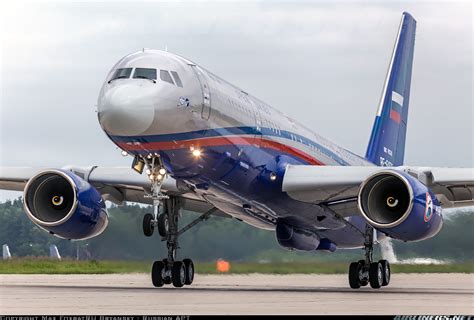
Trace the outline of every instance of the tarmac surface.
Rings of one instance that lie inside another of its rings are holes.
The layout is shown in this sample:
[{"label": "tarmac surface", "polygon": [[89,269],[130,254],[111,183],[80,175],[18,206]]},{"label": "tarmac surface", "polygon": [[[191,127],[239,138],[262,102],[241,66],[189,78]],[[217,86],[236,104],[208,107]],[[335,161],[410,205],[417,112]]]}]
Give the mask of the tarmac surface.
[{"label": "tarmac surface", "polygon": [[379,289],[364,288],[357,290],[349,289],[346,275],[265,275],[261,274],[239,275],[196,275],[194,284],[181,288],[166,287],[154,288],[151,284],[150,276],[146,274],[113,274],[111,275],[0,275],[0,314],[150,314],[166,315],[177,314],[181,315],[198,314],[390,314],[474,314],[474,274],[393,274],[390,286]]}]

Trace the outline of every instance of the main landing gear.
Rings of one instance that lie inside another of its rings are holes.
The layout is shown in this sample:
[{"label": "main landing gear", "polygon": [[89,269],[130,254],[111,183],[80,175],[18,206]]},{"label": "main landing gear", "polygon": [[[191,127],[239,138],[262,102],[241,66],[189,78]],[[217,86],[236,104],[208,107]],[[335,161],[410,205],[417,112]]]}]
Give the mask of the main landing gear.
[{"label": "main landing gear", "polygon": [[390,263],[386,260],[380,260],[377,262],[373,262],[373,228],[367,225],[366,227],[364,247],[365,249],[365,260],[360,260],[357,262],[351,262],[349,269],[349,283],[351,288],[356,289],[369,284],[373,288],[377,289],[383,286],[387,286],[390,281]]},{"label": "main landing gear", "polygon": [[[164,259],[153,263],[151,276],[153,285],[156,287],[161,287],[166,284],[172,284],[176,287],[181,287],[185,285],[189,285],[193,282],[194,276],[194,265],[191,259],[185,259],[182,261],[176,261],[176,255],[178,247],[178,238],[179,234],[178,230],[179,210],[179,203],[178,199],[174,197],[169,197],[171,198],[164,201],[164,212],[158,215],[156,222],[158,232],[162,238],[162,240],[166,240],[168,251],[168,256]],[[145,216],[144,221],[144,226],[145,228],[145,220],[150,219]],[[150,231],[144,228],[144,232],[146,235],[146,230]]]},{"label": "main landing gear", "polygon": [[[195,270],[193,261],[190,259],[186,259],[177,262],[176,257],[178,246],[178,237],[197,224],[208,219],[210,215],[218,209],[214,208],[208,211],[180,230],[178,230],[179,210],[179,200],[175,197],[171,197],[164,201],[164,212],[159,215],[156,222],[160,236],[162,237],[162,241],[166,240],[168,252],[168,257],[162,260],[154,262],[152,268],[152,282],[155,287],[160,287],[166,284],[172,284],[176,287],[193,284]],[[144,232],[149,231],[146,227],[147,214],[144,218]]]},{"label": "main landing gear", "polygon": [[[200,222],[205,220],[218,209],[213,208],[180,230],[178,230],[178,222],[180,214],[180,203],[178,197],[168,196],[161,193],[161,187],[166,172],[160,164],[159,158],[152,158],[151,160],[145,159],[148,168],[147,172],[152,183],[151,192],[148,196],[153,199],[153,214],[147,213],[143,219],[143,231],[145,236],[149,237],[153,235],[155,228],[157,228],[162,241],[166,241],[168,252],[167,258],[153,262],[151,274],[152,282],[155,287],[161,287],[167,284],[173,284],[174,287],[181,287],[192,284],[194,277],[194,262],[190,259],[185,259],[181,261],[176,260],[179,236]],[[159,214],[159,208],[163,203],[163,212]]]}]

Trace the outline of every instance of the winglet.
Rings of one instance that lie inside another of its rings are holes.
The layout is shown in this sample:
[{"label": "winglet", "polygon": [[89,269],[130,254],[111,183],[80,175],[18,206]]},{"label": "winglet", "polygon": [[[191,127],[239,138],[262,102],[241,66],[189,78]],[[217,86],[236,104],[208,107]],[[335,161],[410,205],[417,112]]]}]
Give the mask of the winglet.
[{"label": "winglet", "polygon": [[399,166],[403,164],[406,135],[411,79],[416,26],[416,20],[407,12],[403,12],[401,21],[381,97],[371,135],[366,154],[367,159],[377,165],[382,166]]}]

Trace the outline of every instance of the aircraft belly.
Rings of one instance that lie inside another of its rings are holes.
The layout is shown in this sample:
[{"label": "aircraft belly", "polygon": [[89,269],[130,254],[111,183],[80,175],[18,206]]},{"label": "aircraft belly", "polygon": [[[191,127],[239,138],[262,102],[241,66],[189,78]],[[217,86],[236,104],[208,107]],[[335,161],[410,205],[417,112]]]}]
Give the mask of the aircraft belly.
[{"label": "aircraft belly", "polygon": [[264,178],[263,172],[270,170],[276,171],[280,161],[296,164],[304,164],[303,160],[287,155],[283,155],[278,151],[246,144],[238,145],[232,143],[228,144],[202,147],[203,154],[200,159],[193,159],[188,149],[180,149],[161,151],[162,157],[171,175],[176,179],[180,179],[193,186],[194,190],[220,210],[257,228],[273,230],[278,220],[283,220],[287,223],[316,232],[336,243],[340,242],[341,246],[358,247],[363,239],[353,230],[346,227],[345,221],[335,216],[333,212],[323,207],[314,204],[302,202],[292,199],[285,193],[281,191],[281,181],[271,182]]}]

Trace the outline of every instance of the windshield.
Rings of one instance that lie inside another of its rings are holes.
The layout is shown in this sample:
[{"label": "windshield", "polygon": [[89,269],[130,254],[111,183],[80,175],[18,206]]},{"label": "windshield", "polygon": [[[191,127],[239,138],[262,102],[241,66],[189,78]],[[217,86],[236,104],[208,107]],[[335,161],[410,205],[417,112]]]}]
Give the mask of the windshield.
[{"label": "windshield", "polygon": [[134,73],[133,78],[147,79],[152,80],[156,80],[157,78],[157,73],[156,69],[146,68],[136,68]]},{"label": "windshield", "polygon": [[110,80],[111,81],[117,79],[122,79],[129,78],[132,70],[132,68],[119,68],[121,69],[117,69]]}]

